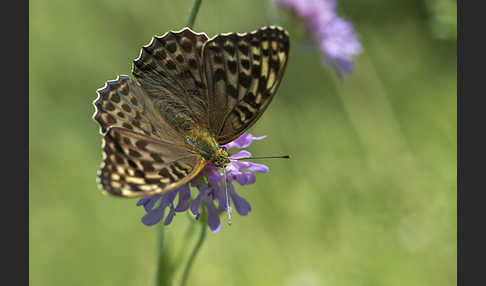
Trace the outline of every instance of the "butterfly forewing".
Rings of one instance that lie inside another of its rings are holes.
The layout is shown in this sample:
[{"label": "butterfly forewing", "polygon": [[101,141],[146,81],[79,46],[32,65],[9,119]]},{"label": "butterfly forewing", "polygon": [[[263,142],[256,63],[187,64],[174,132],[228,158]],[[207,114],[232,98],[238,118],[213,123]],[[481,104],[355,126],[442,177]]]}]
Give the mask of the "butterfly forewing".
[{"label": "butterfly forewing", "polygon": [[224,144],[234,140],[255,123],[265,110],[271,101],[282,79],[288,58],[289,48],[289,36],[282,28],[270,26],[250,33],[240,34],[235,33],[219,35],[207,41],[203,48],[203,67],[208,88],[209,125],[219,143]]},{"label": "butterfly forewing", "polygon": [[162,142],[126,129],[116,128],[110,128],[103,139],[103,163],[98,176],[100,187],[109,194],[127,197],[141,197],[164,193],[187,183],[200,172],[204,165],[204,160],[198,154],[184,146],[175,145]]},{"label": "butterfly forewing", "polygon": [[176,113],[184,112],[190,115],[200,126],[208,127],[208,103],[205,80],[201,70],[202,63],[201,58],[203,44],[207,41],[207,37],[204,33],[198,34],[186,28],[178,32],[169,32],[161,37],[154,37],[150,43],[142,48],[140,55],[134,62],[132,72],[160,112],[164,119],[177,129],[181,129],[178,122],[174,119]]}]

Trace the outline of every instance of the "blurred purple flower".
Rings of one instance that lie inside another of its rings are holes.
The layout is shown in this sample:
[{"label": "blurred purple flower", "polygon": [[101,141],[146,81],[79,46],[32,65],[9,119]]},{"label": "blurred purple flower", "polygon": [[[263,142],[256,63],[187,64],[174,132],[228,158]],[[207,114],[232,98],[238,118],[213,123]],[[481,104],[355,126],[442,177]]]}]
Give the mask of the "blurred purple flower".
[{"label": "blurred purple flower", "polygon": [[[146,214],[142,219],[143,223],[148,226],[156,224],[164,219],[164,225],[170,224],[176,212],[184,212],[189,209],[199,219],[201,206],[202,202],[205,206],[208,213],[208,225],[212,232],[218,232],[221,226],[221,222],[219,216],[220,212],[228,212],[231,214],[231,207],[228,209],[227,201],[231,201],[240,215],[245,216],[250,212],[251,208],[250,204],[243,198],[237,194],[232,182],[236,181],[242,186],[255,183],[256,179],[254,172],[261,172],[265,173],[269,172],[269,168],[264,165],[251,162],[239,161],[242,159],[252,157],[251,153],[245,150],[242,150],[230,156],[230,162],[226,167],[227,186],[229,197],[227,200],[224,182],[224,175],[220,172],[220,168],[216,167],[209,162],[207,162],[205,167],[198,176],[189,183],[177,189],[165,194],[141,199],[137,202],[137,206],[144,206]],[[228,149],[249,147],[253,141],[262,140],[267,136],[255,137],[247,132],[233,141],[223,146]],[[200,193],[190,202],[191,197],[190,186],[196,187]],[[178,195],[178,202],[176,207],[174,207],[174,200]],[[168,207],[169,213],[165,217],[165,212]],[[218,207],[214,204],[217,200]]]},{"label": "blurred purple flower", "polygon": [[337,3],[333,0],[271,0],[285,9],[290,11],[304,20],[306,27],[318,46],[325,61],[335,69],[340,77],[342,77],[351,72],[353,68],[353,60],[355,56],[361,53],[362,47],[358,39],[353,27],[350,23],[339,17],[336,13]]}]

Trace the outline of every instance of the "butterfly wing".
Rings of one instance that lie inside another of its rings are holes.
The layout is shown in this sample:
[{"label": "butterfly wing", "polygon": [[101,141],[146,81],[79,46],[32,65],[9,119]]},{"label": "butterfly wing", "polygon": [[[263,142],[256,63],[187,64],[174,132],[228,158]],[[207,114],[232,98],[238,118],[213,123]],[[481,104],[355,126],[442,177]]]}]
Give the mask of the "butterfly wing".
[{"label": "butterfly wing", "polygon": [[141,197],[161,194],[177,188],[187,183],[197,175],[204,168],[205,161],[197,154],[185,148],[165,142],[158,141],[145,135],[138,134],[130,130],[115,127],[109,129],[103,139],[102,147],[104,160],[98,174],[98,182],[102,190],[108,194],[126,197]]},{"label": "butterfly wing", "polygon": [[165,122],[155,110],[153,105],[140,86],[125,75],[120,75],[114,80],[107,81],[104,87],[97,90],[98,96],[94,101],[95,112],[92,118],[100,124],[100,133],[104,136],[110,127],[118,127],[131,130],[136,133],[146,135],[157,139],[164,138],[171,138],[171,142],[175,144],[185,144],[184,138]]},{"label": "butterfly wing", "polygon": [[271,102],[281,81],[288,60],[289,46],[289,34],[280,27],[271,26],[262,28],[254,32],[241,34],[235,33],[221,34],[207,41],[203,47],[203,67],[208,89],[209,126],[211,131],[220,144],[224,144],[230,142],[238,137],[255,123]]},{"label": "butterfly wing", "polygon": [[171,31],[160,37],[153,37],[151,42],[142,48],[140,55],[133,63],[132,72],[159,112],[166,122],[180,131],[184,129],[180,122],[177,115],[183,113],[194,121],[202,128],[208,128],[208,101],[205,80],[201,68],[201,61],[202,47],[208,38],[204,33],[196,33],[187,28],[177,32]]},{"label": "butterfly wing", "polygon": [[96,109],[93,117],[100,125],[103,137],[103,163],[98,175],[98,181],[103,191],[110,194],[128,197],[148,196],[163,193],[174,189],[186,183],[196,176],[204,166],[204,159],[193,151],[192,147],[186,143],[183,135],[168,124],[156,110],[152,102],[139,85],[126,76],[119,76],[116,80],[108,81],[104,87],[98,90],[98,97],[94,102]]}]

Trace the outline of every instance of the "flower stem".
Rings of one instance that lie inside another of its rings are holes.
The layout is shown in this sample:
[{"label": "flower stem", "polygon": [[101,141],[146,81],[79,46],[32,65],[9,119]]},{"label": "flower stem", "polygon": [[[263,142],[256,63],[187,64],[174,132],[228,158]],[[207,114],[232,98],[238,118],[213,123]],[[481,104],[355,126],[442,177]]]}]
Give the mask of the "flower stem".
[{"label": "flower stem", "polygon": [[171,277],[172,270],[171,269],[170,260],[166,252],[167,248],[164,250],[164,230],[162,226],[158,226],[158,254],[158,261],[156,281],[156,286],[167,286],[172,284]]},{"label": "flower stem", "polygon": [[184,270],[184,272],[182,278],[181,286],[185,286],[188,279],[191,268],[196,256],[200,249],[205,239],[206,235],[207,228],[205,220],[201,218],[200,222],[201,228],[201,230],[199,238],[194,248],[186,266]]},{"label": "flower stem", "polygon": [[[186,257],[188,252],[188,248],[187,246],[193,235],[195,231],[196,223],[194,223],[194,218],[190,217],[191,221],[189,224],[185,235],[180,248],[176,257]],[[177,268],[183,260],[181,259],[182,260],[178,260],[176,267]]]},{"label": "flower stem", "polygon": [[186,27],[188,27],[192,29],[194,25],[195,19],[199,10],[201,3],[202,0],[194,0],[191,8],[190,13],[186,21]]}]

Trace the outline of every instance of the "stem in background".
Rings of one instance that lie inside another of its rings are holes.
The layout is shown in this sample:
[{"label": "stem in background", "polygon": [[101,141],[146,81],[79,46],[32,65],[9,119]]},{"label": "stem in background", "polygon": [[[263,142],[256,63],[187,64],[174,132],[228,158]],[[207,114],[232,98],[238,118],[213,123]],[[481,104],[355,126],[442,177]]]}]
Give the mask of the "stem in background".
[{"label": "stem in background", "polygon": [[[188,245],[196,230],[195,227],[196,227],[196,223],[194,223],[194,218],[190,217],[191,221],[188,226],[188,228],[185,235],[180,248],[176,256],[174,257],[186,257],[188,253],[188,249],[187,245]],[[183,261],[182,259],[181,259],[176,262],[176,268],[180,267],[179,266]]]},{"label": "stem in background", "polygon": [[201,229],[200,235],[198,240],[194,248],[186,266],[182,277],[181,286],[185,286],[188,279],[191,268],[196,256],[200,249],[205,239],[206,235],[207,227],[205,219],[201,217],[200,221]]},{"label": "stem in background", "polygon": [[156,280],[156,285],[162,285],[161,282],[162,276],[161,278],[162,262],[162,258],[163,244],[164,236],[162,227],[159,227],[159,231],[158,229],[157,234],[158,242],[157,240],[158,246],[158,268]]},{"label": "stem in background", "polygon": [[158,237],[157,241],[158,245],[158,263],[157,267],[156,286],[168,286],[172,284],[172,265],[170,264],[170,260],[168,255],[169,254],[165,252],[169,249],[164,248],[164,230],[163,226],[158,226]]},{"label": "stem in background", "polygon": [[194,25],[195,19],[199,10],[201,3],[202,0],[194,0],[193,3],[190,13],[186,21],[186,26],[192,29]]}]

